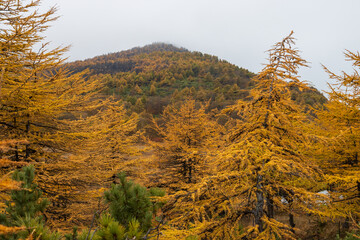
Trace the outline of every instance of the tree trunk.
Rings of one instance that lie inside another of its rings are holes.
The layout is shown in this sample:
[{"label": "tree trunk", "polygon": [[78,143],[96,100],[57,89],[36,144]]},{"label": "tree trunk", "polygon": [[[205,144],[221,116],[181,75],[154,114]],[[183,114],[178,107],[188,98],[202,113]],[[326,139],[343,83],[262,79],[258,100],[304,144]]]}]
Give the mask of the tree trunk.
[{"label": "tree trunk", "polygon": [[257,200],[254,212],[255,222],[256,225],[258,225],[259,232],[263,232],[263,223],[262,219],[263,215],[264,199],[264,198],[261,181],[262,181],[262,175],[258,175],[257,177],[257,181],[256,188],[257,188],[256,192],[256,196]]},{"label": "tree trunk", "polygon": [[289,223],[292,229],[293,232],[293,227],[294,229],[296,225],[295,225],[294,221],[294,217],[292,213],[290,213],[289,216]]},{"label": "tree trunk", "polygon": [[[18,147],[16,144],[15,149],[15,161],[20,161]],[[17,121],[16,117],[14,117],[13,122],[14,128],[16,132],[17,125]]]},{"label": "tree trunk", "polygon": [[[30,149],[29,144],[26,144],[25,147],[26,148],[25,151],[25,160],[27,160],[30,156]],[[26,125],[26,133],[27,135],[30,131],[30,121],[28,121]]]},{"label": "tree trunk", "polygon": [[268,195],[267,198],[267,207],[268,217],[270,218],[274,218],[274,202],[271,196]]},{"label": "tree trunk", "polygon": [[188,183],[192,183],[192,167],[194,167],[190,164],[188,168],[189,172],[188,170],[189,173],[188,178]]},{"label": "tree trunk", "polygon": [[346,232],[349,230],[350,226],[350,218],[348,217],[346,217],[345,222],[343,224],[343,231]]},{"label": "tree trunk", "polygon": [[187,166],[188,168],[187,163],[188,162],[184,161],[182,163],[182,169],[181,173],[184,178],[184,181],[186,181],[187,175]]},{"label": "tree trunk", "polygon": [[4,75],[5,71],[5,67],[3,66],[1,70],[0,86],[0,95],[1,97],[1,92],[2,88]]},{"label": "tree trunk", "polygon": [[292,229],[291,230],[293,233],[294,231],[295,225],[294,218],[293,214],[292,213],[291,214],[293,201],[290,197],[288,201],[289,203],[289,223]]}]

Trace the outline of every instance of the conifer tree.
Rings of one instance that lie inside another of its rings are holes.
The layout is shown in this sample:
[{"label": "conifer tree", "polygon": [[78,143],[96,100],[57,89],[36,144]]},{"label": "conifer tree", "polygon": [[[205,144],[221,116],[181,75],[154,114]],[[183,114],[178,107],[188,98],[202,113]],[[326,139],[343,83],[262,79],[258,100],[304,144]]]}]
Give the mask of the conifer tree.
[{"label": "conifer tree", "polygon": [[151,226],[152,216],[156,212],[158,205],[151,201],[150,196],[164,196],[164,192],[159,190],[153,189],[149,191],[146,188],[126,179],[125,173],[120,173],[122,174],[118,174],[119,184],[114,184],[109,191],[106,191],[104,196],[106,200],[109,204],[109,210],[112,217],[122,225],[129,229],[136,221],[140,224],[140,228],[145,232],[148,231]]},{"label": "conifer tree", "polygon": [[132,219],[128,224],[128,229],[123,226],[110,215],[108,214],[103,214],[99,220],[99,225],[95,231],[90,231],[86,229],[78,235],[76,233],[76,238],[67,238],[67,239],[76,240],[74,239],[81,240],[91,239],[102,240],[118,240],[139,239],[151,239],[143,237],[144,234],[141,229],[140,224],[136,219]]},{"label": "conifer tree", "polygon": [[318,132],[323,139],[314,144],[319,162],[325,172],[329,191],[333,201],[333,207],[331,210],[333,214],[346,217],[345,228],[349,228],[349,221],[351,218],[358,219],[360,210],[359,206],[360,200],[360,152],[359,148],[360,144],[360,76],[356,69],[360,68],[360,54],[347,51],[345,53],[346,60],[351,62],[355,69],[354,73],[350,74],[344,72],[340,75],[335,74],[325,67],[326,72],[335,83],[329,84],[331,91],[328,92],[329,100],[322,110],[317,111],[318,118],[317,127]]},{"label": "conifer tree", "polygon": [[[291,99],[290,94],[290,87],[295,86],[301,89],[306,89],[307,85],[299,81],[297,69],[301,66],[306,66],[306,61],[300,57],[297,49],[293,48],[294,40],[291,34],[275,45],[269,52],[269,63],[254,79],[256,85],[250,93],[252,100],[248,102],[239,102],[232,108],[237,111],[241,120],[235,130],[230,137],[230,144],[221,156],[223,162],[220,166],[219,172],[228,173],[228,176],[241,177],[238,184],[232,186],[238,192],[243,192],[246,196],[239,196],[242,206],[240,212],[249,212],[253,215],[255,226],[248,229],[245,235],[260,239],[292,238],[292,233],[295,226],[293,215],[297,213],[317,211],[310,206],[315,206],[316,194],[310,190],[317,184],[314,180],[321,177],[317,167],[311,160],[306,158],[303,151],[308,143],[308,138],[303,132],[302,126],[306,120],[305,116]],[[274,219],[275,207],[289,213],[289,225],[284,225]],[[282,199],[286,200],[287,204],[282,203]]]},{"label": "conifer tree", "polygon": [[129,154],[130,150],[130,145],[134,143],[138,136],[136,127],[137,128],[138,115],[135,113],[129,114],[121,102],[109,101],[106,105],[100,108],[95,115],[76,121],[76,128],[78,131],[79,135],[84,137],[82,146],[86,152],[89,152],[93,158],[108,162],[110,160],[120,159],[125,154]]},{"label": "conifer tree", "polygon": [[155,84],[152,84],[150,87],[149,93],[151,96],[155,95],[157,90]]},{"label": "conifer tree", "polygon": [[[0,196],[1,202],[9,198],[9,192],[15,190],[21,190],[21,183],[11,178],[11,172],[5,173],[4,169],[11,169],[14,167],[20,167],[25,163],[19,162],[15,162],[5,158],[0,158]],[[9,226],[1,225],[6,223],[5,219],[5,215],[0,216],[0,235],[8,236],[15,233],[25,229],[23,226]],[[11,151],[15,145],[21,141],[9,140],[0,141],[0,154],[2,155],[9,151]],[[0,203],[1,212],[5,211],[6,204]]]},{"label": "conifer tree", "polygon": [[47,207],[49,203],[47,199],[42,199],[42,192],[34,181],[35,175],[35,171],[34,166],[30,165],[25,167],[20,171],[15,171],[13,177],[14,180],[22,182],[21,186],[22,190],[16,190],[12,191],[11,196],[11,200],[7,204],[8,208],[6,210],[9,215],[10,219],[22,218],[23,217],[28,216],[32,218],[36,216],[40,213],[44,213],[45,208]]},{"label": "conifer tree", "polygon": [[[186,220],[196,223],[194,233],[198,234],[206,239],[295,239],[293,234],[295,225],[294,215],[308,213],[322,214],[318,201],[322,197],[315,193],[316,180],[322,177],[316,164],[304,155],[303,151],[308,143],[308,139],[302,128],[306,118],[299,108],[291,99],[290,92],[290,87],[295,85],[300,89],[308,87],[300,81],[296,73],[299,66],[306,66],[306,61],[300,57],[297,49],[293,48],[294,40],[292,33],[269,50],[269,62],[261,72],[253,79],[255,86],[251,91],[249,102],[239,101],[233,106],[229,107],[226,111],[237,112],[238,123],[235,128],[230,131],[228,144],[218,152],[216,159],[212,163],[215,174],[209,178],[205,178],[190,191],[175,195],[176,200],[167,205],[176,210],[169,210],[181,227],[187,226]],[[276,210],[289,214],[289,224],[281,223],[275,219]],[[243,218],[255,223],[242,229],[237,228]],[[175,214],[180,208],[188,212],[185,218]]]},{"label": "conifer tree", "polygon": [[0,104],[0,138],[20,140],[14,147],[12,151],[8,151],[3,157],[9,160],[32,162],[37,162],[39,167],[38,184],[57,207],[66,201],[59,200],[65,198],[62,192],[69,192],[69,187],[75,183],[61,174],[69,167],[62,163],[65,155],[75,152],[84,137],[74,133],[73,121],[99,107],[99,101],[92,97],[102,86],[98,81],[87,82],[83,76],[85,72],[70,74],[63,66],[64,58],[62,57],[67,48],[61,48],[49,49],[49,44],[45,42],[44,32],[52,21],[56,20],[56,8],[51,8],[43,13],[39,8],[41,0],[28,1],[6,0],[0,2]]},{"label": "conifer tree", "polygon": [[99,224],[100,222],[100,228],[95,234],[95,239],[108,240],[114,240],[112,239],[120,240],[125,239],[125,234],[126,230],[125,227],[121,226],[114,218],[107,214],[104,214],[100,219]]},{"label": "conifer tree", "polygon": [[21,189],[14,189],[11,193],[10,200],[6,202],[7,207],[5,213],[0,215],[0,222],[9,228],[13,228],[21,230],[8,235],[7,233],[6,238],[1,238],[2,239],[22,239],[35,237],[35,238],[47,240],[48,239],[59,239],[60,235],[55,232],[51,232],[48,228],[44,226],[44,220],[42,217],[45,210],[49,203],[47,199],[42,198],[42,192],[34,182],[35,172],[33,165],[23,167],[21,171],[15,171],[13,175],[14,180],[21,182]]},{"label": "conifer tree", "polygon": [[154,123],[155,129],[163,138],[163,143],[150,142],[154,146],[159,159],[160,168],[166,168],[167,176],[162,176],[162,181],[170,188],[172,182],[180,183],[191,183],[196,182],[200,175],[201,177],[205,166],[204,161],[210,149],[216,145],[216,140],[220,140],[221,126],[211,119],[210,115],[206,111],[208,105],[198,104],[193,100],[188,100],[170,105],[164,109],[161,120],[163,124]]},{"label": "conifer tree", "polygon": [[54,197],[50,200],[54,203],[50,210],[53,215],[50,226],[69,225],[70,220],[74,224],[87,224],[93,215],[95,210],[98,206],[98,201],[103,193],[105,187],[109,186],[117,172],[122,171],[128,164],[128,158],[137,151],[133,146],[138,137],[137,128],[137,115],[133,114],[129,115],[122,103],[109,100],[105,106],[101,106],[96,112],[91,115],[72,122],[73,134],[82,141],[77,142],[79,148],[74,155],[66,156],[60,161],[46,163],[45,167],[47,171],[57,173],[51,176],[51,182],[45,181],[50,177],[42,175],[38,177],[42,183],[46,184],[46,194]]},{"label": "conifer tree", "polygon": [[57,20],[54,16],[56,9],[52,8],[44,13],[40,13],[37,9],[40,4],[40,0],[28,1],[5,0],[0,2],[1,20],[0,36],[2,40],[0,44],[1,81],[0,88],[0,108],[1,112],[0,119],[0,133],[2,137],[17,139],[25,139],[29,142],[23,146],[19,145],[18,150],[14,152],[13,158],[18,161],[23,160],[30,161],[35,158],[41,157],[46,159],[48,154],[73,148],[69,143],[72,137],[69,133],[69,119],[66,114],[76,116],[77,111],[85,111],[91,104],[85,104],[92,96],[91,92],[97,88],[97,83],[86,83],[81,77],[83,73],[71,75],[61,65],[64,60],[61,56],[68,48],[56,48],[48,51],[48,43],[44,43],[43,33],[49,26],[50,22]]}]

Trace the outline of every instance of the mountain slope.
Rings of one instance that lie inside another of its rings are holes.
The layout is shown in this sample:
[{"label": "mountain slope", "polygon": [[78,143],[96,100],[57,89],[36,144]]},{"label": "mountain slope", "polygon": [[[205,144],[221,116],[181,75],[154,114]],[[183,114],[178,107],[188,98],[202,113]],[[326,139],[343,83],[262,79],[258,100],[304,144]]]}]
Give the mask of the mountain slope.
[{"label": "mountain slope", "polygon": [[[240,98],[245,99],[251,86],[251,78],[256,74],[213,56],[197,52],[191,52],[183,48],[179,48],[169,44],[155,43],[142,47],[138,47],[125,51],[98,56],[90,59],[70,63],[66,66],[75,73],[86,69],[90,70],[88,82],[94,79],[101,79],[107,85],[102,94],[116,97],[126,101],[127,107],[137,112],[145,110],[149,113],[156,114],[161,113],[163,107],[171,102],[190,97],[200,101],[206,101],[211,100],[211,108],[223,108]],[[315,89],[309,89],[305,95],[294,90],[294,99],[301,103],[317,104],[327,100]]]}]

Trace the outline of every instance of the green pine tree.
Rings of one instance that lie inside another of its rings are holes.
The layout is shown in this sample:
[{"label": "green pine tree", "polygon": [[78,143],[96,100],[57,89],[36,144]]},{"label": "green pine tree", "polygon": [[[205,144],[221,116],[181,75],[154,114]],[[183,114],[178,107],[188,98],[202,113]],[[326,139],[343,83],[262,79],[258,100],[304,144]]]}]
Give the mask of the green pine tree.
[{"label": "green pine tree", "polygon": [[49,202],[46,198],[42,198],[42,192],[34,182],[35,174],[35,170],[34,166],[31,165],[23,167],[21,171],[15,171],[13,177],[14,180],[22,182],[21,186],[22,190],[15,190],[11,192],[11,200],[6,202],[7,207],[6,211],[10,219],[15,220],[19,218],[23,218],[27,216],[33,218],[38,215],[44,212],[46,207],[48,206]]},{"label": "green pine tree", "polygon": [[89,229],[84,229],[78,236],[76,233],[76,238],[73,237],[74,233],[72,234],[73,236],[69,235],[66,236],[66,240],[90,240],[88,239],[97,240],[122,240],[137,239],[141,239],[143,233],[140,227],[140,223],[135,219],[130,220],[129,224],[127,229],[114,219],[110,214],[106,213],[101,216],[99,220],[99,224],[96,230],[90,232]]},{"label": "green pine tree", "polygon": [[125,235],[126,229],[117,221],[112,217],[108,214],[103,214],[105,215],[102,215],[99,222],[100,226],[99,230],[95,233],[95,239],[108,240],[121,240],[125,239]]},{"label": "green pine tree", "polygon": [[20,171],[15,171],[13,175],[13,179],[21,182],[21,190],[13,190],[10,195],[10,200],[5,203],[7,207],[4,214],[0,214],[0,224],[8,226],[22,226],[26,229],[15,234],[0,237],[0,239],[26,239],[31,235],[33,239],[46,240],[56,240],[61,239],[62,235],[57,232],[52,232],[45,225],[42,216],[49,202],[46,198],[42,198],[42,192],[34,182],[35,174],[35,169],[33,165],[23,167]]},{"label": "green pine tree", "polygon": [[111,216],[122,225],[125,226],[129,230],[134,225],[135,219],[140,224],[141,230],[146,231],[151,227],[151,222],[154,211],[159,207],[159,203],[152,202],[150,198],[152,196],[163,196],[165,191],[156,190],[152,189],[148,190],[144,187],[131,181],[126,179],[125,173],[119,173],[118,176],[121,183],[113,185],[109,191],[105,192],[105,199],[110,205],[109,207]]}]

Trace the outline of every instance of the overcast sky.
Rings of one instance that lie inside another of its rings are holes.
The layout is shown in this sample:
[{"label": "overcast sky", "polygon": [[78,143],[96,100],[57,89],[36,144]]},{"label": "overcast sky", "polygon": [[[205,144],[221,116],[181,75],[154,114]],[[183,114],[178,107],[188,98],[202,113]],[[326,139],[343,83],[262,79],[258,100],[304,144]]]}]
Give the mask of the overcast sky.
[{"label": "overcast sky", "polygon": [[57,6],[60,17],[47,32],[47,40],[52,42],[53,46],[64,45],[72,45],[68,54],[69,60],[80,60],[108,53],[120,51],[156,42],[164,42],[187,48],[192,51],[198,51],[213,55],[256,73],[260,71],[266,61],[267,56],[265,52],[275,43],[281,40],[293,30],[297,42],[297,48],[301,50],[303,58],[310,62],[311,68],[299,71],[303,81],[307,80],[320,90],[325,90],[328,79],[321,66],[323,64],[338,74],[342,69],[351,73],[352,67],[349,62],[345,62],[343,53],[345,49],[353,51],[360,51],[360,20],[359,16],[360,0],[220,0],[43,0],[43,6]]}]

